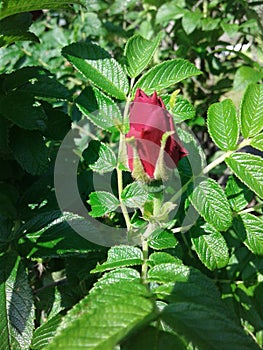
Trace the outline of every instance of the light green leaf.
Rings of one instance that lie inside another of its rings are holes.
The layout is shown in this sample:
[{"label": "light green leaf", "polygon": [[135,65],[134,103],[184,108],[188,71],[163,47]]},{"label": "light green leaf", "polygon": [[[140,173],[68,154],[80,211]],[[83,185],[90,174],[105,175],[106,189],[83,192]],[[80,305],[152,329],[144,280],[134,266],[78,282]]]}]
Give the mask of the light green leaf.
[{"label": "light green leaf", "polygon": [[200,27],[201,23],[202,13],[198,10],[194,11],[196,12],[189,11],[185,11],[182,20],[182,24],[183,28],[188,35],[192,33],[196,28]]},{"label": "light green leaf", "polygon": [[263,133],[259,134],[252,139],[250,145],[255,148],[261,151],[263,151]]},{"label": "light green leaf", "polygon": [[25,170],[29,173],[33,175],[38,175],[44,172],[47,168],[49,160],[48,157],[48,149],[45,144],[44,140],[41,134],[35,131],[28,131],[21,129],[13,130],[12,135],[10,146],[14,154],[15,159],[21,166]]},{"label": "light green leaf", "polygon": [[207,124],[209,133],[215,144],[221,149],[227,151],[236,149],[239,136],[239,128],[237,116],[236,109],[233,103],[229,98],[225,100],[211,105],[208,110],[208,117]]},{"label": "light green leaf", "polygon": [[127,78],[121,65],[106,51],[95,44],[91,43],[74,43],[63,48],[62,52],[63,56],[69,60],[81,73],[95,85],[103,90],[108,94],[121,100],[125,100],[129,87]]},{"label": "light green leaf", "polygon": [[106,95],[98,89],[94,87],[87,87],[78,97],[75,101],[79,109],[91,122],[100,128],[104,130],[110,130],[119,126],[122,124],[122,118],[121,113],[118,107],[111,98]]},{"label": "light green leaf", "polygon": [[161,35],[159,33],[153,41],[146,40],[146,39],[139,35],[135,35],[130,38],[129,39],[126,44],[124,53],[126,57],[127,61],[127,70],[130,77],[134,78],[138,76],[148,65],[152,58],[155,51],[159,45],[161,39]]},{"label": "light green leaf", "polygon": [[181,334],[181,333],[200,350],[222,350],[258,350],[258,346],[253,341],[236,322],[226,316],[226,312],[223,308],[220,312],[214,309],[213,305],[199,305],[194,302],[179,302],[171,304],[165,307],[162,316],[162,318],[172,329]]},{"label": "light green leaf", "polygon": [[[148,261],[149,266],[153,267],[153,266],[165,263],[178,263],[179,258],[178,260],[177,258],[173,256],[168,253],[164,252],[155,252],[151,254]],[[180,262],[181,264],[181,261]]]},{"label": "light green leaf", "polygon": [[139,248],[131,246],[113,246],[108,252],[108,257],[106,262],[100,265],[96,265],[98,266],[90,272],[94,273],[101,272],[119,267],[125,267],[135,265],[141,265],[143,261],[142,251]]},{"label": "light green leaf", "polygon": [[108,192],[104,191],[95,191],[97,192],[92,192],[89,197],[88,203],[91,205],[92,209],[93,210],[88,213],[93,217],[99,217],[104,215],[115,210],[119,205],[120,204],[118,199],[112,194]]},{"label": "light green leaf", "polygon": [[141,208],[147,200],[148,198],[148,194],[146,190],[144,189],[142,185],[137,182],[134,182],[125,187],[126,188],[122,191],[121,196],[123,202],[127,207],[134,208]]},{"label": "light green leaf", "polygon": [[51,8],[58,8],[63,7],[66,5],[74,3],[81,4],[81,0],[25,0],[6,0],[1,4],[0,11],[0,19],[4,18],[11,15],[22,12],[29,12],[31,11],[44,9]]},{"label": "light green leaf", "polygon": [[232,221],[232,215],[229,203],[228,204],[227,198],[222,188],[218,184],[215,180],[211,179],[205,179],[195,188],[190,199],[193,205],[198,212],[205,220],[216,228],[220,231],[224,231],[228,229],[231,225]]},{"label": "light green leaf", "polygon": [[253,215],[249,213],[243,213],[238,216],[233,222],[235,230],[238,235],[243,242],[252,253],[260,255],[263,255],[263,222],[262,218]]},{"label": "light green leaf", "polygon": [[102,174],[105,173],[113,171],[117,164],[116,156],[112,150],[108,145],[96,140],[91,140],[87,149],[83,152],[83,156],[89,167],[92,170]]},{"label": "light green leaf", "polygon": [[182,17],[184,12],[183,9],[183,8],[185,5],[185,1],[176,1],[176,4],[174,1],[170,1],[172,2],[165,3],[159,8],[156,17],[156,24],[162,24],[171,20],[173,20],[178,19]]},{"label": "light green leaf", "polygon": [[56,333],[56,331],[62,320],[62,314],[57,314],[57,315],[48,320],[35,330],[30,348],[33,350],[37,350],[42,349],[50,343],[54,337]]},{"label": "light green leaf", "polygon": [[159,228],[153,232],[150,237],[148,242],[150,247],[154,249],[159,250],[171,248],[174,248],[178,243],[173,233],[168,231],[161,228]]},{"label": "light green leaf", "polygon": [[212,226],[208,224],[201,226],[195,226],[191,231],[191,239],[194,246],[197,254],[199,258],[206,267],[211,270],[219,269],[224,267],[228,264],[229,260],[229,256],[228,247],[224,238],[221,233]]},{"label": "light green leaf", "polygon": [[163,89],[167,88],[189,77],[197,75],[201,73],[193,64],[186,60],[182,59],[173,59],[161,63],[155,66],[145,73],[138,81],[133,90],[133,94],[137,90],[135,89],[140,88],[147,94],[152,94],[155,90],[158,92]]},{"label": "light green leaf", "polygon": [[28,283],[28,277],[25,269],[19,257],[12,253],[8,253],[0,257],[0,329],[1,341],[0,348],[4,350],[26,350],[29,348],[33,332],[34,324],[34,304],[31,289]]},{"label": "light green leaf", "polygon": [[251,84],[247,88],[242,100],[241,107],[241,125],[242,133],[245,138],[251,137],[256,135],[260,132],[263,127],[263,84]]},{"label": "light green leaf", "polygon": [[253,199],[254,195],[252,191],[236,177],[232,175],[230,175],[227,182],[225,190],[228,200],[233,210],[237,211],[236,212],[240,211],[245,208],[252,199]]},{"label": "light green leaf", "polygon": [[172,98],[173,100],[173,95],[169,95],[167,94],[163,96],[161,96],[166,107],[171,113],[173,117],[174,123],[180,123],[188,119],[192,119],[195,115],[195,109],[193,105],[186,99],[181,95],[176,95],[174,102],[173,104],[172,102],[172,109],[170,105]]},{"label": "light green leaf", "polygon": [[233,86],[234,90],[239,91],[244,90],[249,84],[256,83],[263,77],[263,73],[258,71],[253,68],[245,66],[241,66],[243,67],[238,68],[235,74],[234,79]]},{"label": "light green leaf", "polygon": [[228,165],[236,176],[243,182],[254,192],[260,197],[263,198],[263,171],[262,173],[263,165],[263,160],[261,157],[251,154],[238,152],[233,154],[225,160],[227,165]]},{"label": "light green leaf", "polygon": [[104,350],[111,350],[135,328],[141,327],[155,317],[153,301],[149,298],[150,294],[145,286],[135,281],[131,282],[122,280],[117,283],[107,285],[104,283],[94,288],[89,295],[85,298],[72,309],[68,313],[63,320],[57,335],[47,350],[57,350],[58,348],[71,349]]},{"label": "light green leaf", "polygon": [[154,281],[159,283],[180,282],[184,282],[188,281],[190,275],[190,271],[188,267],[182,264],[182,262],[178,260],[177,262],[163,263],[156,265],[148,271],[148,280],[150,281]]}]

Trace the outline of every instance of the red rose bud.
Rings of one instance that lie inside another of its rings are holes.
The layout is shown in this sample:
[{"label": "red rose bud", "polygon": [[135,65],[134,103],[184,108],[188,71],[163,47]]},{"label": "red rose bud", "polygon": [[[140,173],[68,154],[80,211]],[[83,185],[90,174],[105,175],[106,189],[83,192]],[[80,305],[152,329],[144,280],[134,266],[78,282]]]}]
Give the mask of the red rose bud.
[{"label": "red rose bud", "polygon": [[146,95],[141,89],[137,89],[134,100],[131,105],[130,110],[130,129],[126,137],[128,156],[128,164],[134,178],[144,181],[149,181],[153,179],[159,180],[167,178],[167,169],[172,169],[176,167],[180,159],[188,154],[187,150],[182,146],[175,131],[173,119],[166,109],[162,100],[155,91],[151,96]]}]

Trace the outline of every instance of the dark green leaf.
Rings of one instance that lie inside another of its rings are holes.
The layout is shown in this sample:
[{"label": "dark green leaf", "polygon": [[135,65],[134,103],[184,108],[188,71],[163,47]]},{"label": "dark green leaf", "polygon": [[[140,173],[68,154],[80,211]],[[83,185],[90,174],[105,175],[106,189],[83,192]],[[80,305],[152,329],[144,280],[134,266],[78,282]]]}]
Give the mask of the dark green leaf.
[{"label": "dark green leaf", "polygon": [[9,1],[4,1],[2,5],[1,3],[0,14],[0,19],[11,15],[17,13],[24,12],[28,12],[36,10],[40,10],[44,8],[59,8],[69,4],[75,3],[79,3],[80,5],[81,1],[79,0],[25,0],[19,0],[19,2],[16,0],[7,0]]},{"label": "dark green leaf", "polygon": [[139,332],[136,333],[126,341],[123,345],[123,350],[164,350],[185,350],[186,347],[182,340],[177,335],[160,330],[151,326],[147,326],[149,327],[144,328]]},{"label": "dark green leaf", "polygon": [[29,92],[19,91],[14,91],[5,95],[0,98],[0,108],[1,114],[15,124],[22,128],[31,130],[38,129],[43,130],[45,127],[45,122],[46,116],[41,106],[36,106],[35,101],[33,97]]},{"label": "dark green leaf", "polygon": [[37,132],[23,130],[21,129],[12,130],[12,135],[11,142],[10,146],[14,154],[14,156],[17,161],[21,166],[24,169],[30,174],[37,175],[43,173],[46,169],[48,165],[48,150],[41,134]]},{"label": "dark green leaf", "polygon": [[166,306],[162,315],[162,319],[177,332],[183,333],[188,340],[194,343],[201,350],[242,350],[255,350],[259,348],[253,341],[235,322],[227,318],[225,314],[221,312],[221,313],[206,305],[198,305],[194,302],[178,302],[167,306]]}]

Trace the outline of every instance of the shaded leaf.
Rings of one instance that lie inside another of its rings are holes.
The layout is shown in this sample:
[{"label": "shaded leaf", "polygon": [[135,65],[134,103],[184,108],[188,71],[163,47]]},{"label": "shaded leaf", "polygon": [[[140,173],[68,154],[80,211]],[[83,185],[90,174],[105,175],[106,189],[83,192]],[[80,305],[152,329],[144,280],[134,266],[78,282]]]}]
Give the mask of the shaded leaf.
[{"label": "shaded leaf", "polygon": [[104,191],[97,191],[90,194],[88,202],[91,205],[92,211],[89,212],[90,215],[94,217],[99,217],[104,215],[115,210],[119,205],[119,200],[112,194],[108,192]]}]

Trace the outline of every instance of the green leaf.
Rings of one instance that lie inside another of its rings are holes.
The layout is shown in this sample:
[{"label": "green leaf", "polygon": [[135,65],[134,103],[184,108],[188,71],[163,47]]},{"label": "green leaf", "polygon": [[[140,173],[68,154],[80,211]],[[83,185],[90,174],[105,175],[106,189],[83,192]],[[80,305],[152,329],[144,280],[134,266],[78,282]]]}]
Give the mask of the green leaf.
[{"label": "green leaf", "polygon": [[233,154],[225,160],[226,164],[230,167],[234,174],[243,182],[254,192],[260,197],[263,198],[263,175],[262,171],[263,165],[263,159],[260,157],[255,155],[244,153],[238,152]]},{"label": "green leaf", "polygon": [[33,96],[29,92],[23,91],[14,91],[5,95],[0,98],[0,106],[1,114],[9,120],[20,127],[25,129],[32,130],[38,129],[43,130],[45,127],[45,122],[46,116],[41,106],[35,106],[35,101]]},{"label": "green leaf", "polygon": [[253,215],[249,213],[244,213],[237,216],[233,222],[235,230],[238,235],[242,241],[251,252],[259,255],[263,255],[263,222],[262,218]]},{"label": "green leaf", "polygon": [[[39,42],[38,38],[35,34],[28,31],[28,29],[32,22],[30,13],[24,13],[22,14],[18,14],[8,18],[9,19],[4,19],[0,21],[0,47],[11,44],[18,41],[30,41]],[[0,12],[1,14],[1,9]]]},{"label": "green leaf", "polygon": [[162,315],[162,319],[174,330],[185,336],[190,341],[201,350],[223,350],[255,350],[259,348],[248,335],[232,320],[226,317],[225,312],[219,312],[213,308],[213,305],[199,305],[194,302],[178,302],[166,306]]},{"label": "green leaf", "polygon": [[158,250],[166,249],[170,248],[174,248],[178,243],[173,233],[168,231],[161,228],[159,228],[153,232],[150,237],[148,243],[151,248]]},{"label": "green leaf", "polygon": [[137,34],[130,38],[129,39],[126,44],[124,53],[127,60],[127,70],[130,77],[134,78],[138,76],[148,65],[152,58],[155,51],[159,45],[161,38],[161,34],[157,35],[155,39],[152,41],[147,40]]},{"label": "green leaf", "polygon": [[48,150],[41,134],[37,132],[23,130],[21,129],[15,129],[17,130],[12,130],[12,134],[10,146],[14,154],[16,160],[24,170],[33,175],[38,175],[44,172],[47,168],[49,160],[48,157]]},{"label": "green leaf", "polygon": [[61,323],[62,319],[62,314],[57,314],[57,315],[48,320],[35,330],[30,348],[33,350],[37,350],[42,349],[48,345],[51,342],[55,335],[58,327]]},{"label": "green leaf", "polygon": [[134,269],[132,268],[124,267],[120,267],[106,273],[99,279],[94,288],[98,287],[101,288],[105,283],[105,285],[114,284],[119,282],[123,280],[131,282],[137,281],[135,282],[138,283],[141,281],[140,273]]},{"label": "green leaf", "polygon": [[158,10],[156,17],[156,24],[162,24],[171,20],[175,20],[180,18],[182,17],[184,12],[182,8],[183,7],[185,6],[185,1],[179,1],[181,2],[176,1],[176,3],[172,1],[173,2],[164,3]]},{"label": "green leaf", "polygon": [[107,285],[104,283],[94,288],[91,293],[72,309],[68,313],[63,320],[57,335],[51,344],[47,349],[51,350],[59,348],[70,349],[83,348],[91,350],[111,350],[135,328],[141,327],[155,317],[153,301],[149,300],[149,292],[145,286],[135,281],[132,283],[129,281],[122,280],[117,283]]},{"label": "green leaf", "polygon": [[190,11],[185,11],[183,15],[182,22],[182,24],[183,28],[188,35],[192,33],[195,29],[201,25],[201,23],[202,13],[198,10],[194,12]]},{"label": "green leaf", "polygon": [[137,182],[134,182],[125,187],[126,188],[122,191],[121,196],[123,202],[127,207],[134,208],[141,208],[147,200],[148,198],[148,194],[146,190],[144,189],[142,185]]},{"label": "green leaf", "polygon": [[81,73],[95,85],[110,95],[115,97],[121,100],[125,100],[129,87],[127,78],[122,67],[115,59],[111,57],[109,53],[95,44],[91,43],[74,43],[63,48],[62,52],[63,56],[69,60]]},{"label": "green leaf", "polygon": [[230,175],[227,182],[225,190],[225,192],[228,198],[228,200],[233,210],[237,211],[236,212],[240,211],[246,207],[253,198],[254,195],[252,191],[237,178],[235,176],[231,175]]},{"label": "green leaf", "polygon": [[168,253],[162,252],[155,252],[151,254],[148,261],[149,266],[153,267],[153,266],[165,263],[178,263],[179,258],[178,260],[177,258],[173,256]]},{"label": "green leaf", "polygon": [[80,95],[75,101],[80,111],[94,124],[100,128],[104,130],[110,130],[119,126],[122,124],[122,118],[121,113],[118,107],[112,99],[96,88],[87,87]]},{"label": "green leaf", "polygon": [[254,137],[253,138],[251,141],[250,145],[255,148],[261,151],[263,151],[263,133],[261,133]]},{"label": "green leaf", "polygon": [[22,12],[29,12],[31,11],[44,9],[51,8],[59,8],[69,4],[76,3],[81,4],[81,0],[69,0],[71,1],[65,0],[19,0],[19,2],[16,0],[6,0],[1,4],[0,11],[0,19],[4,18],[11,15]]},{"label": "green leaf", "polygon": [[241,66],[243,67],[238,68],[235,74],[233,85],[234,90],[239,91],[244,90],[249,84],[256,83],[263,77],[263,73],[258,71],[253,68],[245,66]]},{"label": "green leaf", "polygon": [[88,202],[91,206],[93,210],[88,213],[93,217],[99,217],[104,215],[115,210],[119,205],[120,204],[118,199],[112,194],[108,192],[104,191],[97,191],[90,194]]},{"label": "green leaf", "polygon": [[[181,95],[172,96],[174,95],[172,94],[170,95],[166,94],[166,95],[161,96],[164,103],[166,107],[172,115],[175,124],[180,123],[188,119],[192,119],[195,115],[196,114],[194,106],[186,99]],[[178,89],[173,93],[177,93]]]},{"label": "green leaf", "polygon": [[246,138],[251,137],[256,135],[260,132],[263,127],[263,84],[251,84],[247,88],[242,100],[241,105],[241,123],[242,135]]},{"label": "green leaf", "polygon": [[228,265],[229,259],[228,247],[224,238],[221,233],[217,231],[214,227],[208,224],[201,226],[195,226],[191,231],[191,239],[194,246],[197,254],[199,258],[206,267],[211,270],[219,269]]},{"label": "green leaf", "polygon": [[142,251],[139,248],[130,246],[115,246],[111,248],[110,248],[108,252],[108,257],[106,262],[100,265],[96,265],[98,266],[90,272],[94,273],[101,272],[119,267],[125,267],[135,265],[141,265],[143,261]]},{"label": "green leaf", "polygon": [[187,281],[189,277],[190,271],[188,267],[182,264],[182,262],[178,260],[177,262],[163,263],[156,265],[148,271],[148,280],[160,283],[179,282],[185,282]]},{"label": "green leaf", "polygon": [[95,140],[91,140],[87,149],[83,152],[83,156],[89,167],[91,169],[96,172],[101,173],[101,174],[113,171],[115,167],[116,169],[117,164],[117,160],[115,154],[112,150],[108,145],[101,142]]},{"label": "green leaf", "polygon": [[153,350],[151,349],[158,350],[185,350],[186,347],[182,340],[177,335],[163,331],[151,326],[148,326],[127,339],[127,341],[123,345],[122,349],[125,350]]},{"label": "green leaf", "polygon": [[237,116],[236,109],[233,103],[229,98],[225,100],[211,105],[208,110],[208,117],[207,124],[209,133],[215,144],[221,149],[227,151],[236,149],[239,136],[239,128]]},{"label": "green leaf", "polygon": [[4,154],[9,152],[9,146],[8,148],[9,138],[9,123],[6,119],[1,116],[0,119],[0,154],[2,153]]},{"label": "green leaf", "polygon": [[201,73],[193,64],[186,60],[182,59],[173,59],[161,63],[155,66],[145,73],[138,81],[133,90],[134,94],[137,88],[141,88],[147,94],[152,94],[155,90],[158,92],[163,89],[167,88],[189,77],[197,75]]},{"label": "green leaf", "polygon": [[195,188],[190,199],[193,205],[198,212],[205,220],[216,228],[220,231],[224,231],[228,229],[231,225],[232,221],[232,216],[231,209],[226,196],[222,188],[218,184],[215,180],[209,179],[205,179]]},{"label": "green leaf", "polygon": [[28,277],[25,268],[20,260],[13,252],[0,256],[0,319],[1,349],[7,350],[9,349],[26,350],[29,348],[33,332],[34,324],[34,306],[31,289],[28,283]]},{"label": "green leaf", "polygon": [[194,106],[186,99],[180,95],[176,97],[176,99],[174,107],[172,108],[172,112],[174,123],[180,123],[188,119],[192,119],[195,115],[196,114]]}]

